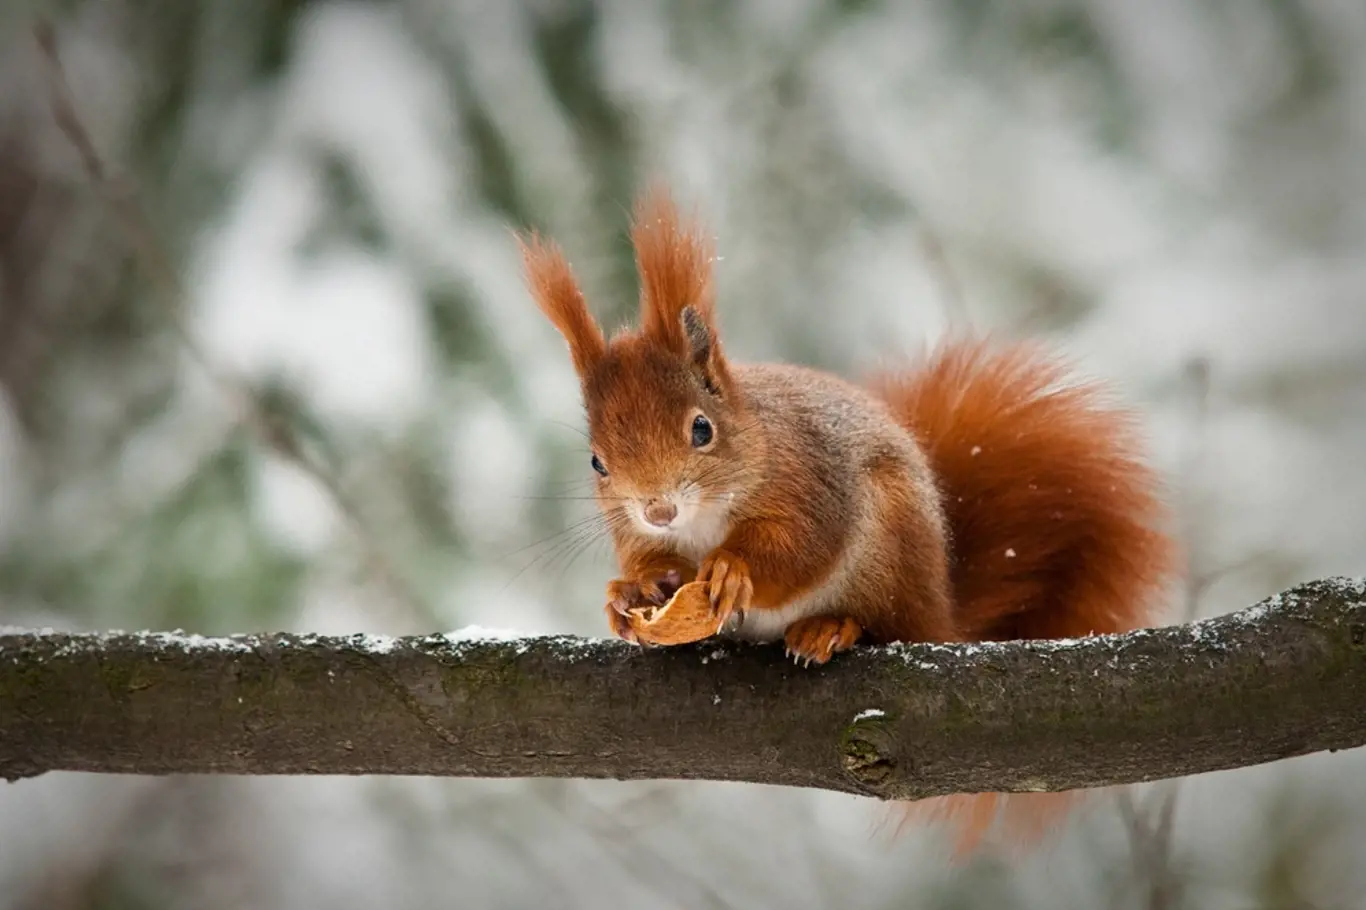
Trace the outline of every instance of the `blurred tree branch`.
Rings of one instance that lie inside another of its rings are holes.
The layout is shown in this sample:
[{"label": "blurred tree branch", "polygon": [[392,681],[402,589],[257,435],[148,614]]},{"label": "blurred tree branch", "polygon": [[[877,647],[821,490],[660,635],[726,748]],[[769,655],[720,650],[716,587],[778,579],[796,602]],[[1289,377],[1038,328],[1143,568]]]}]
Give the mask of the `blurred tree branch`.
[{"label": "blurred tree branch", "polygon": [[58,769],[121,773],[404,774],[487,777],[693,778],[814,787],[886,798],[915,798],[957,792],[1090,788],[1208,772],[1366,744],[1366,580],[1329,579],[1305,584],[1247,610],[1195,623],[1076,641],[860,648],[817,670],[793,667],[775,649],[714,642],[648,652],[621,642],[562,637],[471,641],[442,635],[402,638],[252,635],[213,639],[162,633],[112,634],[19,633],[0,636],[0,771],[10,780]]},{"label": "blurred tree branch", "polygon": [[82,170],[101,194],[129,238],[136,261],[145,270],[166,311],[166,316],[183,348],[224,397],[232,402],[239,424],[265,448],[306,474],[319,485],[346,521],[364,555],[366,566],[408,615],[422,621],[431,617],[431,611],[400,571],[370,527],[360,501],[344,483],[338,471],[310,447],[290,423],[277,415],[249,381],[218,366],[183,321],[189,300],[178,273],[143,206],[131,181],[116,174],[100,155],[79,114],[62,59],[57,31],[50,21],[39,16],[34,25],[34,37],[49,71],[49,100],[54,121],[78,155]]}]

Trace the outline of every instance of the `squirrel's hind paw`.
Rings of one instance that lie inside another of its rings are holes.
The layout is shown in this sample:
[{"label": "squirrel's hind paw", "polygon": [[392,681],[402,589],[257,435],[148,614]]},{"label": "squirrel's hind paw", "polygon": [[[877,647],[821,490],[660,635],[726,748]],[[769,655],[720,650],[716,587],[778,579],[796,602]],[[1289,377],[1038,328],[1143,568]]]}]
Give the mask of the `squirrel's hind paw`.
[{"label": "squirrel's hind paw", "polygon": [[818,616],[801,619],[788,626],[785,632],[785,642],[788,655],[805,666],[815,663],[819,665],[828,662],[835,653],[851,648],[862,634],[862,629],[856,621],[848,617]]}]

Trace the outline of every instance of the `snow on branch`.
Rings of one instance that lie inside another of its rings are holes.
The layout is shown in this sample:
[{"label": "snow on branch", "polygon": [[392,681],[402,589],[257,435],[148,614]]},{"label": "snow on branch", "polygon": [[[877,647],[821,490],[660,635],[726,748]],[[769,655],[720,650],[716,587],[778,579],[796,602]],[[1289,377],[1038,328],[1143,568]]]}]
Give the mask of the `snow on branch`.
[{"label": "snow on branch", "polygon": [[884,798],[915,798],[956,792],[1058,790],[1130,783],[1252,765],[1307,753],[1366,745],[1366,580],[1329,579],[1305,584],[1240,612],[1181,626],[1070,641],[855,648],[824,667],[802,668],[785,661],[780,648],[717,642],[651,651],[616,641],[582,639],[254,635],[214,638],[162,633],[67,634],[44,631],[0,635],[0,773],[11,780],[59,769],[120,773],[349,774],[728,780],[823,788]]}]

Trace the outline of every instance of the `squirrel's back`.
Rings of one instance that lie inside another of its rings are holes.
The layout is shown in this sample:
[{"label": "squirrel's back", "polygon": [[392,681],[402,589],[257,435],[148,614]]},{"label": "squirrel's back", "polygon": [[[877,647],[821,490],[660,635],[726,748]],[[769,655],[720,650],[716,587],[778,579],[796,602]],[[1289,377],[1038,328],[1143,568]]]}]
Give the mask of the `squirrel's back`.
[{"label": "squirrel's back", "polygon": [[762,462],[749,465],[763,480],[739,508],[748,523],[774,527],[770,545],[788,552],[778,563],[789,566],[824,565],[809,586],[788,590],[782,604],[766,604],[757,596],[755,605],[769,608],[750,610],[735,634],[758,640],[782,639],[785,629],[803,617],[844,612],[859,621],[865,641],[948,641],[960,638],[952,618],[947,569],[947,544],[939,495],[924,450],[882,399],[862,386],[818,370],[786,364],[737,364],[732,371],[747,401],[754,431],[766,441]]},{"label": "squirrel's back", "polygon": [[867,463],[891,455],[915,488],[916,524],[942,521],[946,539],[953,632],[941,637],[968,640],[1071,637],[1126,631],[1155,623],[1164,587],[1175,569],[1176,549],[1162,527],[1166,517],[1157,474],[1146,462],[1133,415],[1109,400],[1102,385],[1078,380],[1060,360],[1031,344],[972,340],[947,342],[910,369],[877,377],[863,389],[826,373],[788,365],[746,365],[736,369],[737,378],[759,406],[754,419],[782,435],[768,457],[790,462],[764,473],[791,483],[793,489],[768,499],[786,503],[801,495],[805,511],[818,514],[829,538],[853,542],[855,518],[854,485],[833,482],[833,478],[866,473]]},{"label": "squirrel's back", "polygon": [[1127,631],[1154,623],[1164,587],[1175,569],[1176,549],[1163,529],[1166,513],[1157,474],[1147,463],[1132,414],[1109,401],[1102,385],[1078,380],[1062,362],[1031,344],[972,341],[947,342],[915,369],[876,378],[870,385],[921,443],[935,475],[947,520],[955,619],[968,639],[1060,638]]}]

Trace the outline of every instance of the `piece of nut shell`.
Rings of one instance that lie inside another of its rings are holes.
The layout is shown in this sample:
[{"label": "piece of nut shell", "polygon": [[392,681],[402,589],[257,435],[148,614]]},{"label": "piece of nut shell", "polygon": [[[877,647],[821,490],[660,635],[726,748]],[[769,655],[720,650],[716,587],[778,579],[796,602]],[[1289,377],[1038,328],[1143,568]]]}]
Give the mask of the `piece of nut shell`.
[{"label": "piece of nut shell", "polygon": [[658,607],[637,608],[630,610],[627,617],[631,628],[642,643],[665,645],[683,644],[699,641],[717,633],[716,620],[709,601],[706,583],[693,582],[680,587],[665,605]]}]

